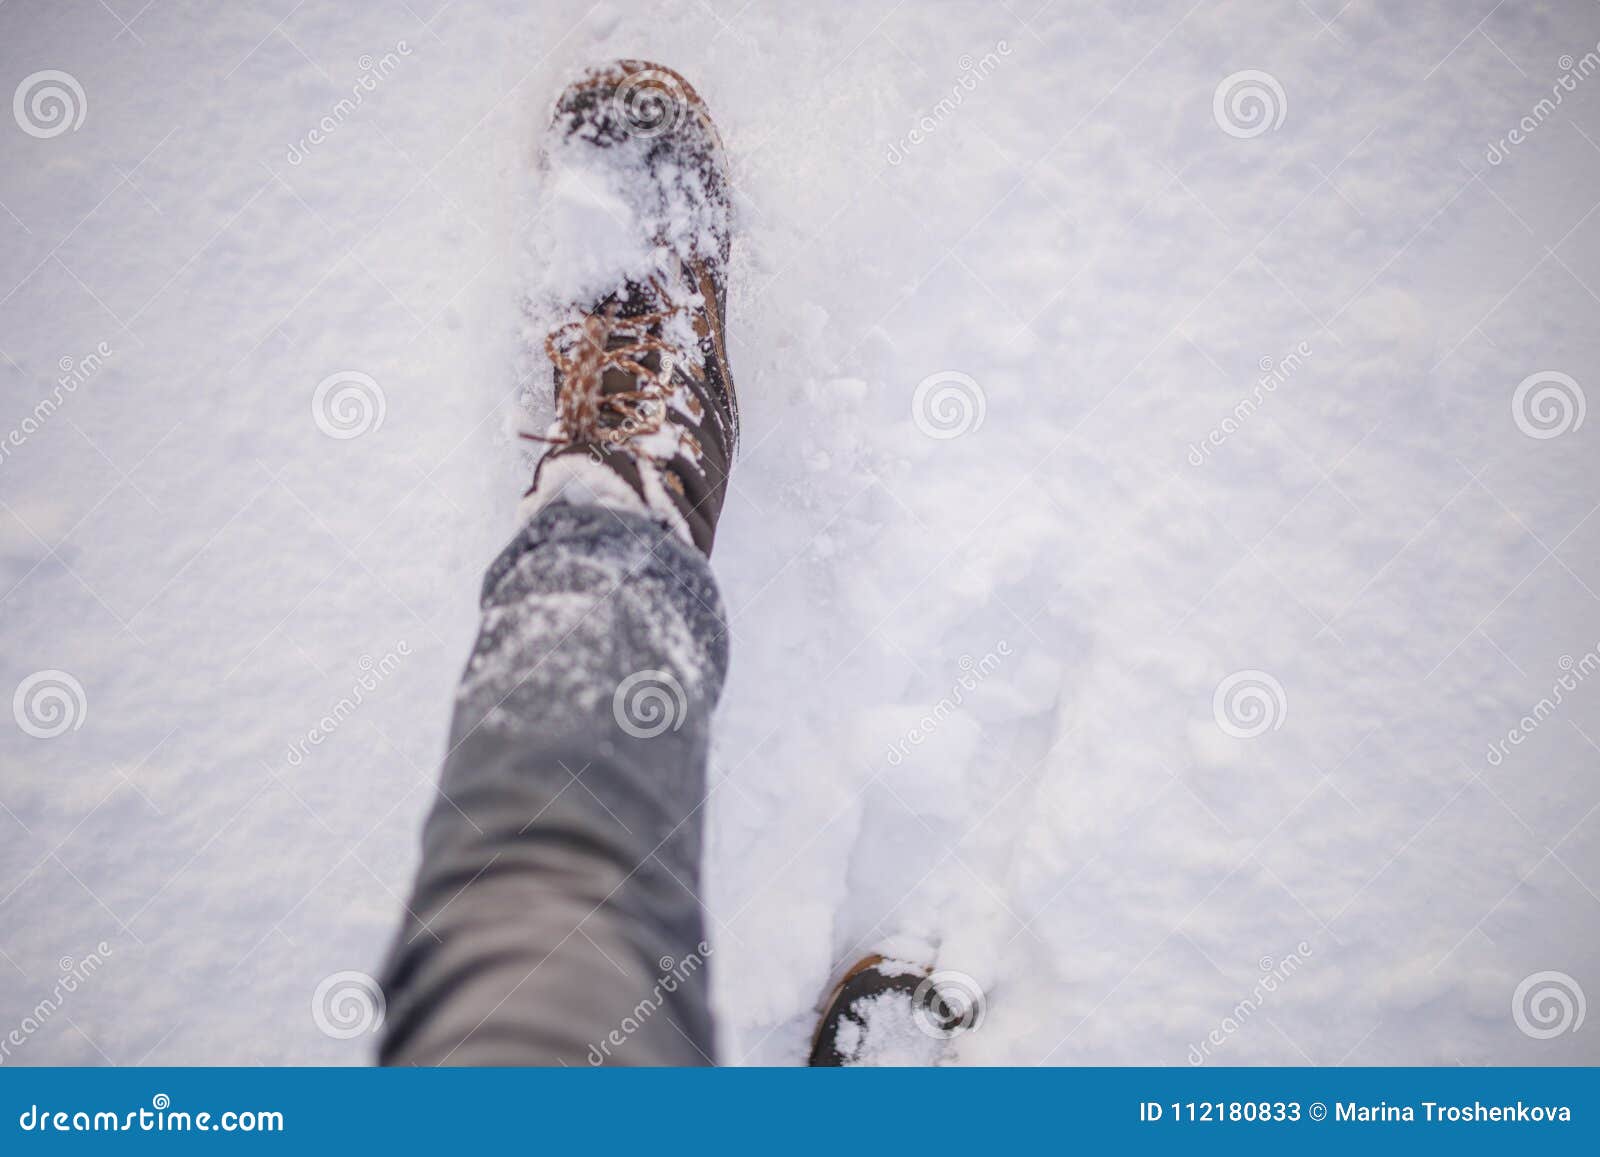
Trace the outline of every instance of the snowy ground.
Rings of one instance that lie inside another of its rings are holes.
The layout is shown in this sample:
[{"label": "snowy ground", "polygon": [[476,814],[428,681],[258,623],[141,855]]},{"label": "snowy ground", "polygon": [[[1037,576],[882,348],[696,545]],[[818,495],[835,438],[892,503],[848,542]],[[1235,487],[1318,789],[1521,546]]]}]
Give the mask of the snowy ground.
[{"label": "snowy ground", "polygon": [[[742,219],[729,332],[746,438],[715,560],[734,617],[734,677],[719,718],[706,889],[727,1061],[794,1063],[831,970],[892,935],[922,938],[985,993],[987,1018],[948,1054],[955,1063],[1597,1063],[1600,1034],[1537,993],[1600,996],[1600,473],[1600,415],[1576,422],[1600,352],[1600,144],[1599,7],[1583,0],[862,3],[701,2],[8,0],[0,9],[0,96],[41,70],[85,115],[72,129],[23,104],[0,123],[0,687],[36,702],[44,671],[70,674],[63,722],[20,710],[0,733],[0,1021],[5,1063],[362,1062],[372,1041],[320,1032],[310,1002],[324,977],[376,968],[412,867],[483,566],[507,535],[520,486],[516,233],[537,133],[562,79],[590,60],[642,54],[680,67],[713,105],[734,158]],[[336,439],[313,418],[317,384],[338,373],[385,406]],[[306,734],[364,678],[361,708],[314,746]],[[1220,83],[1243,70],[1266,105],[1213,103]],[[1245,698],[1213,698],[1240,671]]]}]

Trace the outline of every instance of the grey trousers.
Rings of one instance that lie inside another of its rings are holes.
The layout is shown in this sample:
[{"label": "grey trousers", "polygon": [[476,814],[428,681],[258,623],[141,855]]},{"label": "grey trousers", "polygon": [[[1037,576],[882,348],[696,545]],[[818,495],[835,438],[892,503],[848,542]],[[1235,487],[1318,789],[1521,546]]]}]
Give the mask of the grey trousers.
[{"label": "grey trousers", "polygon": [[520,1065],[692,1065],[713,1063],[714,1045],[708,998],[710,947],[698,898],[710,717],[724,682],[727,660],[725,613],[706,559],[653,519],[598,506],[555,503],[535,517],[492,564],[483,582],[481,630],[460,686],[437,799],[425,826],[416,886],[380,983],[388,1006],[378,1058],[383,1064]]}]

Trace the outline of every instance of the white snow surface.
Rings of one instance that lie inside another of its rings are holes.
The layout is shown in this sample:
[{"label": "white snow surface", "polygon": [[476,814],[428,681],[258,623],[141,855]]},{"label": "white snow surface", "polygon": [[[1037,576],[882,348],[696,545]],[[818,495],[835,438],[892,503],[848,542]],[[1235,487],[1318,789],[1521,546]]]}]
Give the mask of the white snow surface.
[{"label": "white snow surface", "polygon": [[854,1012],[863,1019],[862,1024],[848,1018],[841,1022],[838,1041],[841,1053],[854,1065],[866,1067],[920,1067],[938,1065],[943,1058],[942,1040],[918,1025],[911,1003],[902,997],[888,994],[863,999],[854,1006]]},{"label": "white snow surface", "polygon": [[[0,690],[19,696],[0,738],[0,1035],[19,1030],[2,1063],[365,1063],[373,1036],[324,1032],[312,1004],[328,977],[377,970],[410,879],[457,679],[475,629],[478,576],[511,531],[529,460],[514,431],[549,419],[538,329],[522,311],[533,161],[554,94],[584,64],[635,55],[679,68],[709,101],[730,150],[739,216],[728,332],[745,433],[714,562],[732,616],[733,666],[714,745],[704,889],[724,1061],[796,1064],[832,977],[866,952],[909,937],[984,992],[982,1027],[949,1043],[943,1063],[1597,1063],[1600,1040],[1538,994],[1600,995],[1600,479],[1596,427],[1554,406],[1600,390],[1600,77],[1577,72],[1600,38],[1595,4],[1189,0],[1106,3],[446,2],[14,0],[0,8],[0,90],[52,69],[71,75],[83,122],[57,133],[19,98],[0,130]],[[66,672],[64,717],[26,712],[40,672]],[[1216,100],[1223,79],[1250,69],[1265,109]],[[1542,420],[1571,428],[1542,438],[1523,380],[1546,373]],[[566,198],[574,229],[606,215],[593,194]]]}]

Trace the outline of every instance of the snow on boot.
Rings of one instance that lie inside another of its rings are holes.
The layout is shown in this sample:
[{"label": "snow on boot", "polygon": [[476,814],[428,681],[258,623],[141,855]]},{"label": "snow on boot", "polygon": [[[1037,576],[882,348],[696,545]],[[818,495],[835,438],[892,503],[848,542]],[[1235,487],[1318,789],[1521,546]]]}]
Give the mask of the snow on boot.
[{"label": "snow on boot", "polygon": [[852,967],[834,988],[815,1033],[809,1063],[811,1067],[930,1066],[940,1063],[950,1037],[976,1028],[982,1017],[983,999],[970,978],[958,973],[934,971],[927,966],[880,955],[868,955]]},{"label": "snow on boot", "polygon": [[550,445],[522,502],[523,518],[574,489],[590,500],[642,509],[667,521],[679,535],[709,555],[738,435],[737,404],[726,358],[724,322],[732,225],[726,162],[720,139],[702,99],[680,74],[658,65],[625,59],[590,70],[565,90],[557,103],[543,157],[546,190],[541,221],[550,238],[544,294],[558,320],[543,344],[555,370],[556,419],[544,434],[523,436]]}]

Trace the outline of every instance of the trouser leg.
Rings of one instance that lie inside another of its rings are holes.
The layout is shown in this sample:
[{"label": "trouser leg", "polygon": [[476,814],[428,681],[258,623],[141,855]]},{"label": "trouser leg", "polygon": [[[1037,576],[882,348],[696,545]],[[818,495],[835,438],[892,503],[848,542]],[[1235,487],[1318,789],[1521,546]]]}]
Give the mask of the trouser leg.
[{"label": "trouser leg", "polygon": [[705,558],[650,518],[598,506],[557,503],[543,509],[494,562],[484,581],[482,629],[461,684],[438,798],[427,821],[415,890],[383,980],[388,1013],[379,1058],[387,1064],[710,1064],[713,1048],[705,932],[698,896],[710,718],[727,669],[724,611]]}]

